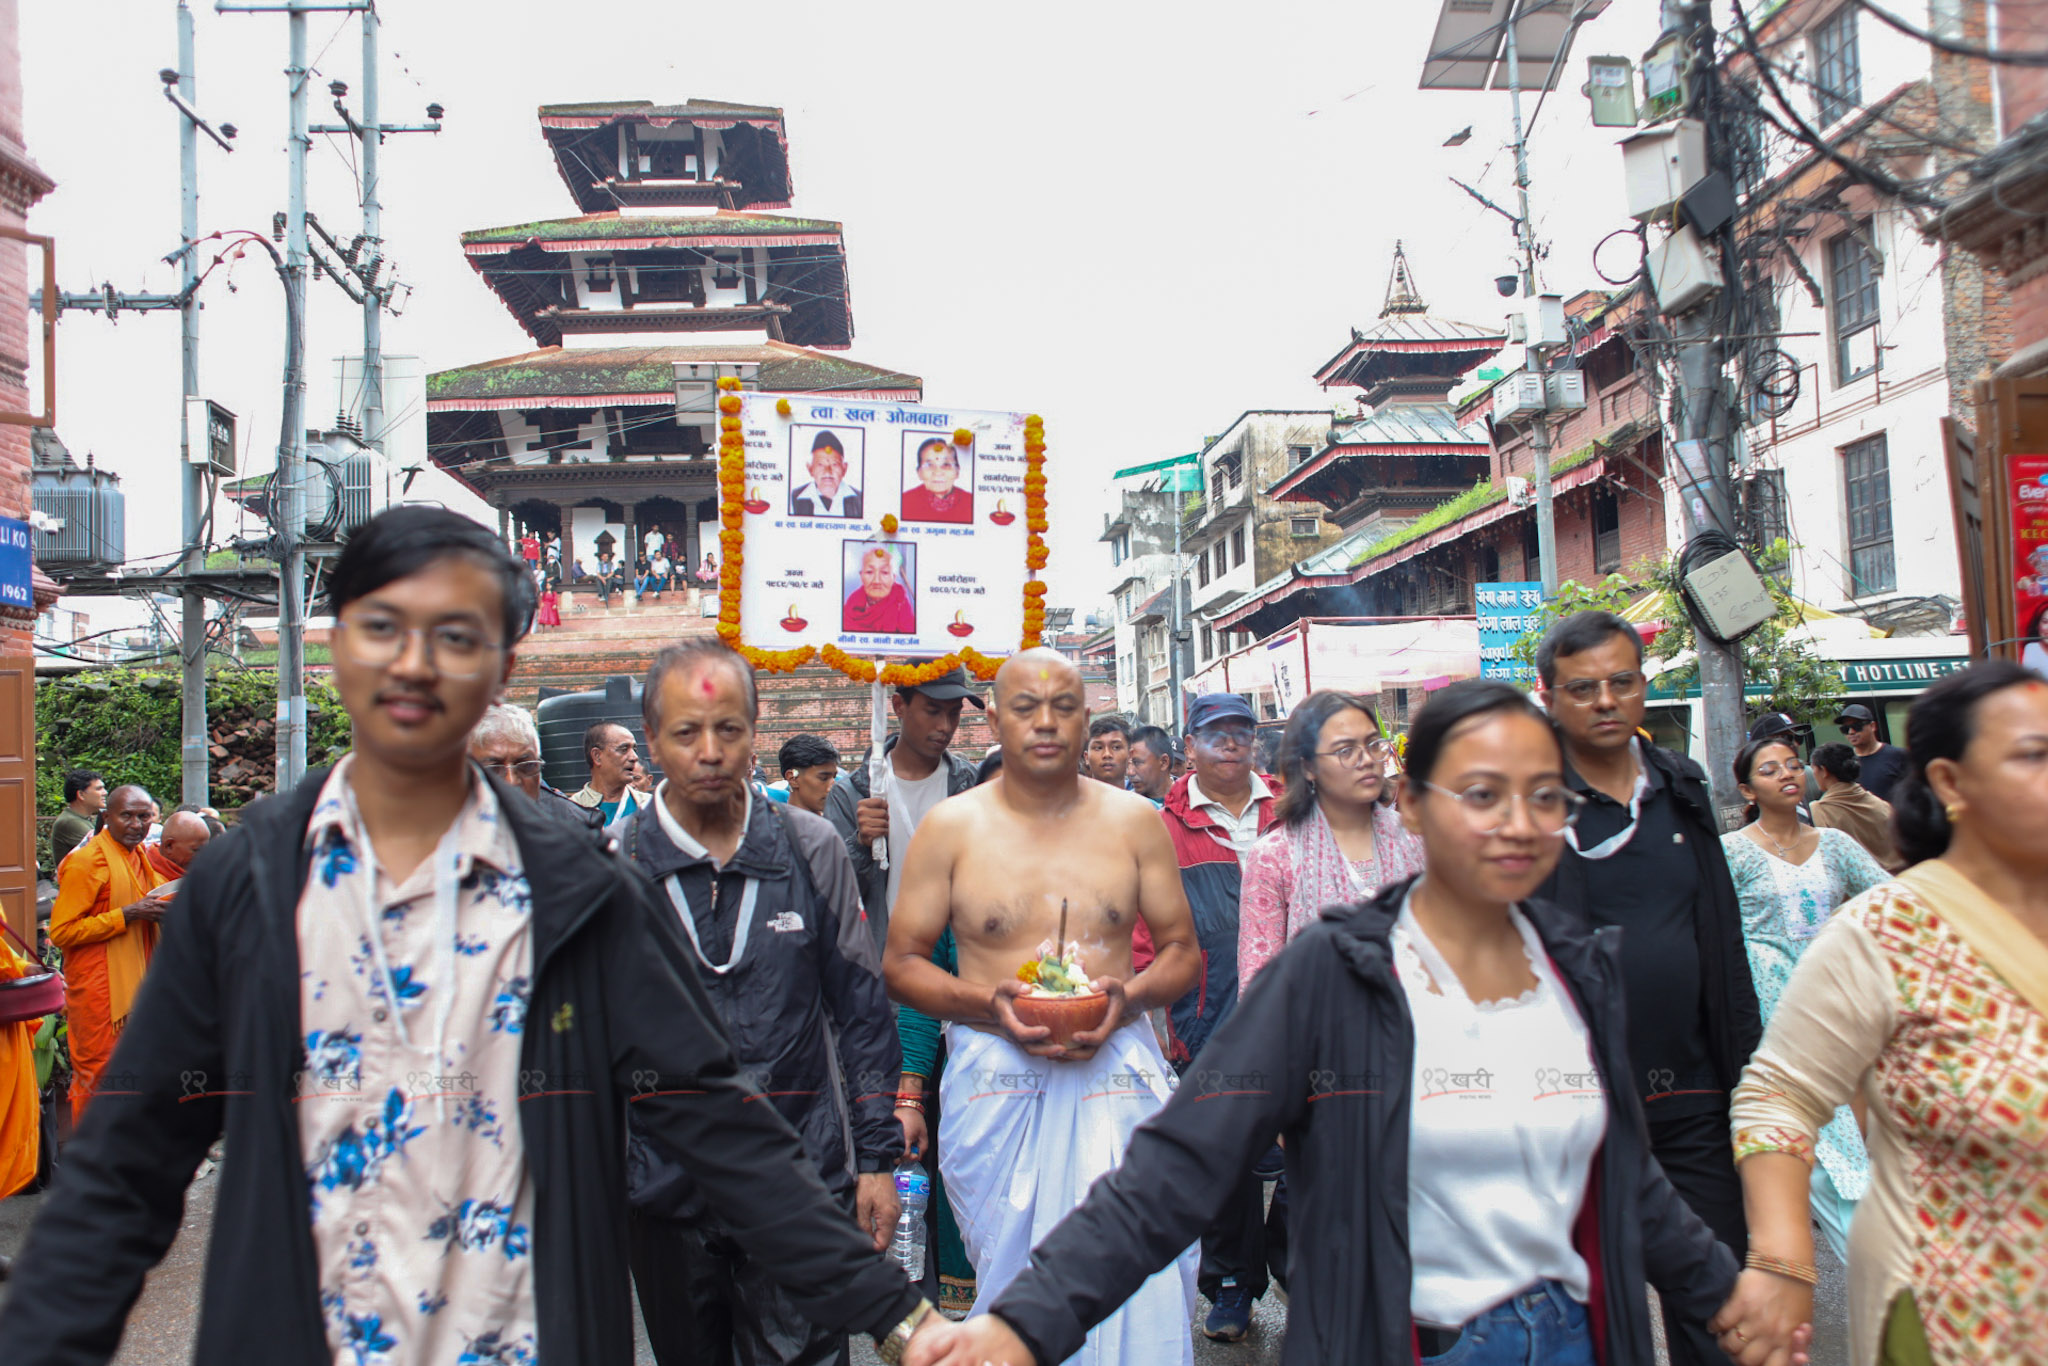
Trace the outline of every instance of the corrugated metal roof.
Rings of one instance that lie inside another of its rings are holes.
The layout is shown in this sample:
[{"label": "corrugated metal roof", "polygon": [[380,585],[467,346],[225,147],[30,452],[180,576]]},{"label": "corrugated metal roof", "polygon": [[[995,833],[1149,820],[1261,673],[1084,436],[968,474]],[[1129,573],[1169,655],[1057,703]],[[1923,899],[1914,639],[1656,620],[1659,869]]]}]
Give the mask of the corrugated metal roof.
[{"label": "corrugated metal roof", "polygon": [[514,246],[530,241],[544,243],[593,241],[615,246],[630,244],[636,247],[658,246],[670,239],[686,242],[704,238],[795,239],[839,238],[842,225],[835,221],[727,210],[691,215],[625,215],[607,212],[468,231],[460,235],[463,247]]},{"label": "corrugated metal roof", "polygon": [[820,392],[921,391],[921,378],[784,343],[768,341],[754,344],[692,345],[616,348],[553,348],[434,373],[427,380],[428,405],[432,411],[486,410],[520,405],[509,400],[564,398],[603,399],[607,405],[671,402],[674,394],[674,362],[752,361],[760,364],[760,388],[771,391]]},{"label": "corrugated metal roof", "polygon": [[656,104],[650,101],[612,101],[581,103],[547,104],[540,106],[538,112],[541,119],[625,118],[672,119],[714,118],[782,119],[784,111],[780,107],[756,106],[723,101],[690,99],[680,104]]},{"label": "corrugated metal roof", "polygon": [[1332,426],[1329,441],[1330,446],[1348,446],[1438,444],[1463,444],[1490,450],[1490,442],[1484,437],[1473,435],[1459,425],[1455,409],[1447,403],[1386,403],[1373,412],[1351,423]]}]

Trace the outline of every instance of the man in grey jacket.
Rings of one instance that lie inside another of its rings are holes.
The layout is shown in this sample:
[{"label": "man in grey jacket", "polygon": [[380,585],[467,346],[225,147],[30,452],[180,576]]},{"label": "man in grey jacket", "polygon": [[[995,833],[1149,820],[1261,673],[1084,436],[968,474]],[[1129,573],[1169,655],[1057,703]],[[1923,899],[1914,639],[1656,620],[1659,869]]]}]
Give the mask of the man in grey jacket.
[{"label": "man in grey jacket", "polygon": [[[826,814],[845,842],[857,876],[862,901],[879,958],[887,937],[888,913],[900,875],[901,859],[920,820],[941,800],[975,786],[975,766],[949,751],[965,705],[986,709],[983,699],[971,688],[965,668],[958,668],[929,682],[897,690],[891,702],[899,727],[883,746],[889,773],[884,796],[871,795],[868,755],[838,780],[828,799]],[[873,843],[886,838],[889,867],[881,868],[874,856]]]}]

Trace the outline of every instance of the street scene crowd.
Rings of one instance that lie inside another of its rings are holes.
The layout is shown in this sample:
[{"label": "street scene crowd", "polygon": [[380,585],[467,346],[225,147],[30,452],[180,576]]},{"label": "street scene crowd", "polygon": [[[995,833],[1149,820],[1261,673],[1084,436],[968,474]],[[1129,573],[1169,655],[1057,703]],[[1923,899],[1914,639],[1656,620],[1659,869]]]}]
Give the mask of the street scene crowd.
[{"label": "street scene crowd", "polygon": [[[496,1363],[630,1360],[634,1303],[658,1362],[844,1363],[858,1334],[888,1363],[1189,1363],[1197,1340],[1244,1341],[1260,1298],[1285,1297],[1285,1362],[1797,1364],[1814,1350],[1818,1245],[1847,1265],[1849,1361],[2015,1364],[2048,1356],[2048,685],[2015,663],[1974,663],[1918,696],[1903,749],[1878,743],[1866,708],[1837,718],[1852,742],[1807,749],[1788,717],[1763,716],[1733,764],[1747,823],[1722,831],[1700,766],[1646,738],[1643,644],[1629,622],[1597,610],[1562,617],[1542,637],[1534,692],[1480,678],[1437,689],[1397,735],[1359,695],[1310,692],[1272,741],[1235,694],[1194,697],[1181,734],[1092,715],[1074,662],[1046,647],[1008,657],[986,690],[962,669],[896,690],[881,764],[801,735],[758,769],[755,670],[715,636],[686,637],[656,654],[642,690],[646,756],[622,723],[591,725],[580,792],[547,786],[533,715],[499,700],[540,602],[532,559],[458,514],[418,505],[386,511],[349,539],[332,572],[334,681],[354,728],[350,753],[225,825],[212,810],[169,810],[117,773],[67,776],[50,925],[70,1042],[72,1140],[51,1153],[26,1014],[0,1022],[0,1197],[56,1172],[0,1308],[3,1359],[24,1366],[109,1360],[203,1162],[219,1163],[195,1360]],[[977,765],[952,749],[965,708],[985,710],[996,743]],[[0,981],[48,990],[39,948],[0,951]]]}]

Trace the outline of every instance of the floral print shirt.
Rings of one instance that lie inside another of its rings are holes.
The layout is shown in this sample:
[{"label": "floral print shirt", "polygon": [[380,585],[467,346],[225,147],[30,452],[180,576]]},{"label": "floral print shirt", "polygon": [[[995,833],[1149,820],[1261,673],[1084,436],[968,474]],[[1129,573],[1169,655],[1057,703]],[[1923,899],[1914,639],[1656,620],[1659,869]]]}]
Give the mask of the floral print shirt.
[{"label": "floral print shirt", "polygon": [[304,1060],[298,1112],[326,1336],[340,1366],[511,1366],[535,1361],[537,1323],[531,1252],[533,1197],[518,1121],[517,1090],[530,975],[530,890],[492,788],[480,781],[433,855],[400,884],[378,864],[355,807],[345,758],[328,778],[307,830],[312,866],[297,913]]}]

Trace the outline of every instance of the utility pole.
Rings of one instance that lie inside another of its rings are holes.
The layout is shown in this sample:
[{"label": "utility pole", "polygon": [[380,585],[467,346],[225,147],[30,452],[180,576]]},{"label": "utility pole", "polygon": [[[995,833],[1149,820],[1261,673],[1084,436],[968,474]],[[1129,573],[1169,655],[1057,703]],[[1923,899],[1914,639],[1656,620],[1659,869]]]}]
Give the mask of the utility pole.
[{"label": "utility pole", "polygon": [[365,443],[385,451],[385,369],[381,335],[381,314],[393,299],[391,287],[378,283],[385,264],[381,232],[380,155],[383,138],[394,133],[441,132],[442,107],[437,102],[427,105],[427,124],[385,124],[381,122],[378,43],[381,25],[373,1],[362,5],[361,117],[354,116],[343,103],[348,87],[338,79],[329,85],[341,123],[313,125],[311,133],[351,135],[359,141],[362,227],[359,239],[345,249],[321,232],[360,287],[362,315],[362,432]]},{"label": "utility pole", "polygon": [[1183,629],[1182,608],[1185,568],[1182,547],[1182,530],[1185,517],[1185,496],[1178,488],[1178,470],[1170,470],[1167,476],[1168,486],[1176,491],[1169,496],[1174,526],[1174,546],[1173,573],[1169,588],[1170,596],[1168,653],[1170,691],[1168,729],[1176,734],[1184,735],[1185,714],[1184,710],[1181,641]]},{"label": "utility pole", "polygon": [[[1713,531],[1738,541],[1733,514],[1729,459],[1734,427],[1725,381],[1725,347],[1715,313],[1731,293],[1725,289],[1673,321],[1680,368],[1677,457],[1683,518],[1688,542]],[[1741,801],[1734,788],[1731,765],[1745,738],[1743,667],[1735,646],[1715,640],[1694,622],[1710,786],[1724,826]],[[1706,125],[1709,171],[1731,172],[1727,131],[1716,114],[1715,87],[1720,75],[1714,61],[1714,29],[1710,4],[1687,0],[1677,16],[1685,29],[1691,85],[1688,114]],[[1737,269],[1727,228],[1719,235],[1724,280]]]},{"label": "utility pole", "polygon": [[295,2],[288,7],[289,61],[286,73],[289,87],[288,196],[286,223],[286,284],[288,296],[287,374],[284,389],[284,417],[276,480],[280,495],[272,503],[280,542],[278,704],[276,732],[277,792],[290,791],[304,775],[306,759],[304,673],[305,557],[303,548],[305,437],[305,327],[308,244],[306,220],[306,162],[309,149],[307,27],[306,10]]},{"label": "utility pole", "polygon": [[[194,578],[205,569],[205,548],[202,542],[207,484],[205,464],[193,461],[192,440],[208,435],[191,431],[194,400],[200,396],[198,366],[199,305],[196,297],[199,274],[196,244],[198,236],[198,124],[190,117],[180,119],[181,197],[181,348],[182,392],[180,439],[185,584],[182,591],[181,661],[181,737],[182,801],[188,804],[209,805],[209,768],[206,661],[206,601]],[[177,92],[188,107],[196,102],[194,23],[188,0],[179,0]]]},{"label": "utility pole", "polygon": [[[1529,197],[1530,180],[1521,103],[1520,65],[1517,32],[1522,0],[1509,0],[1504,37],[1504,55],[1508,83],[1519,217],[1515,231],[1523,254],[1523,298],[1532,302],[1537,298],[1536,255]],[[1547,409],[1535,417],[1530,429],[1538,541],[1539,575],[1545,597],[1553,596],[1559,586],[1550,462],[1551,438]],[[1548,391],[1545,356],[1533,345],[1527,352],[1531,368],[1545,379],[1546,404]]]}]

